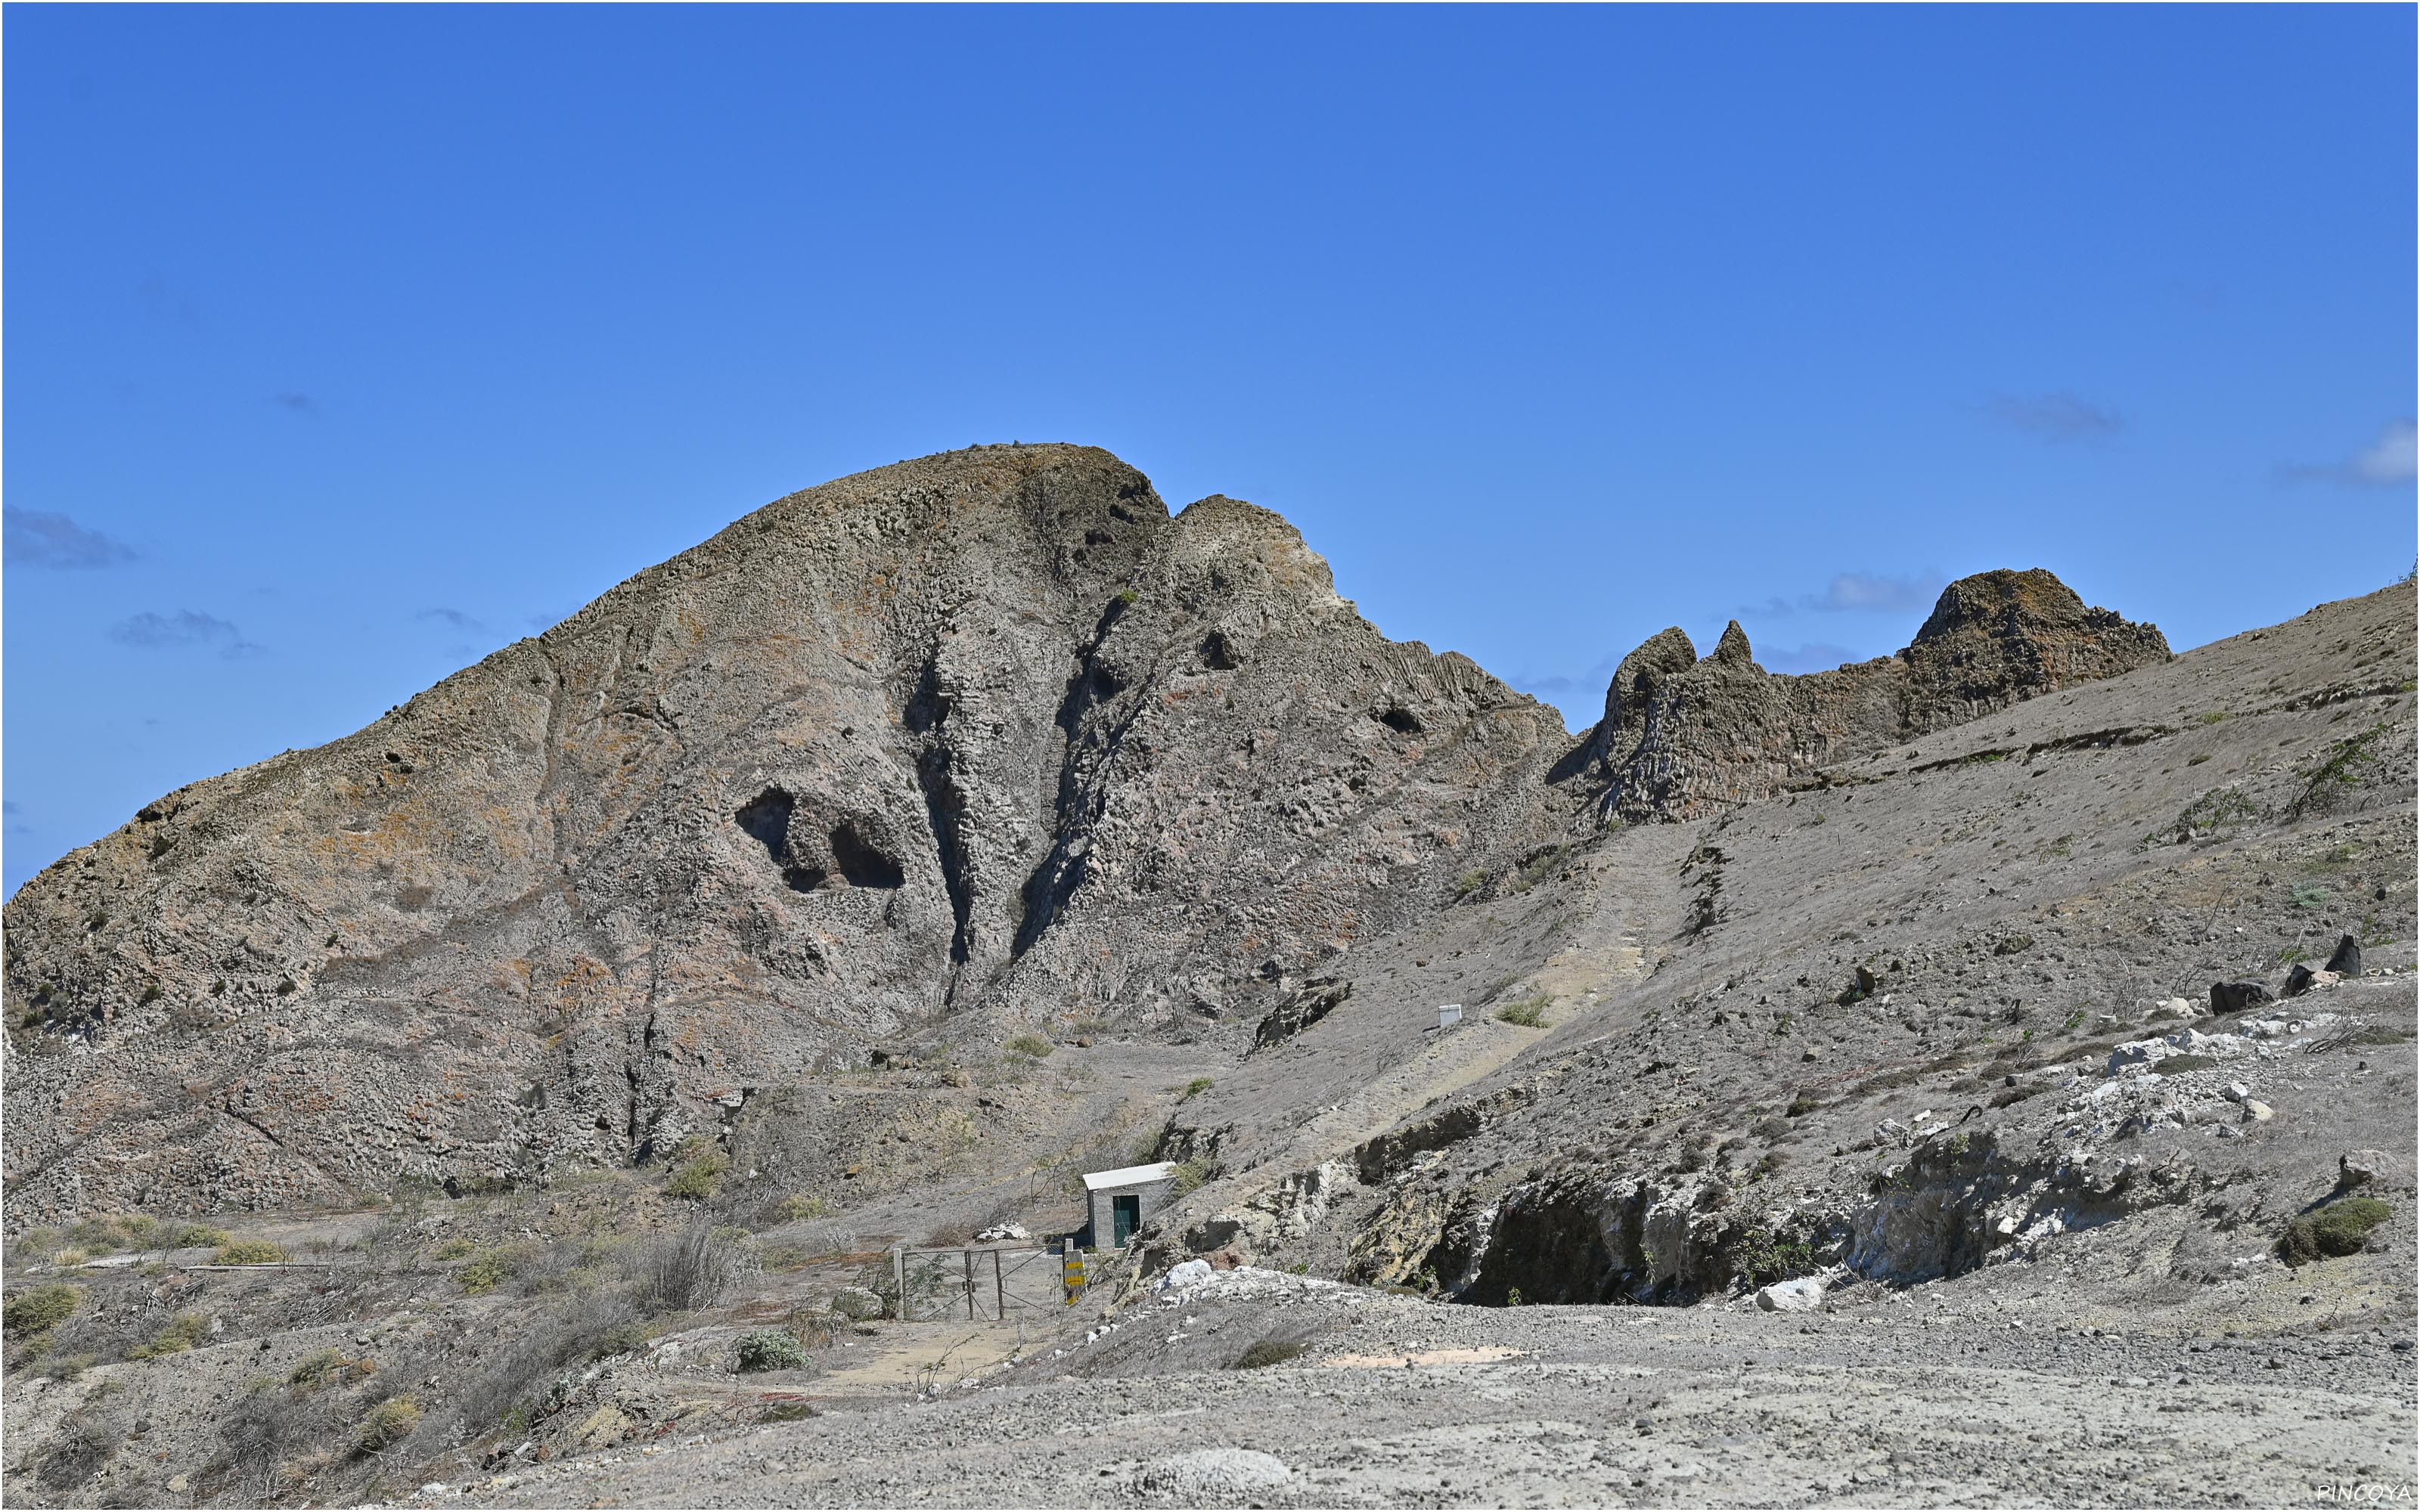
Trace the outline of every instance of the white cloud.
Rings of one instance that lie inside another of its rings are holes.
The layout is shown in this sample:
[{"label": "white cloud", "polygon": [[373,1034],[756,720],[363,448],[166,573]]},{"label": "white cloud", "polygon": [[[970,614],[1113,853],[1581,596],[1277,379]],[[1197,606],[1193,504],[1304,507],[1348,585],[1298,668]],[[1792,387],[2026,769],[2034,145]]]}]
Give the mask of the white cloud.
[{"label": "white cloud", "polygon": [[2063,391],[2033,396],[1995,394],[1989,405],[1993,415],[2014,427],[2055,440],[2079,440],[2104,438],[2122,430],[2125,421],[2116,410]]},{"label": "white cloud", "polygon": [[2406,418],[2386,424],[2377,441],[2357,455],[2350,465],[2354,475],[2362,482],[2381,485],[2411,484],[2420,472],[2420,436],[2415,434],[2414,421]]},{"label": "white cloud", "polygon": [[2377,440],[2347,460],[2335,463],[2288,465],[2280,471],[2285,482],[2319,481],[2358,487],[2412,486],[2420,471],[2420,438],[2415,438],[2415,421],[2407,418],[2392,421],[2382,426]]},{"label": "white cloud", "polygon": [[185,609],[169,616],[147,611],[116,622],[107,632],[109,639],[122,645],[143,649],[163,649],[206,645],[216,646],[224,657],[235,659],[261,653],[266,648],[245,640],[236,625],[206,613]]},{"label": "white cloud", "polygon": [[10,565],[76,568],[100,568],[134,558],[132,549],[96,531],[79,525],[65,514],[23,510],[11,505],[0,507],[0,555]]},{"label": "white cloud", "polygon": [[1906,575],[1853,571],[1835,574],[1821,593],[1801,594],[1794,600],[1775,597],[1761,605],[1741,607],[1739,618],[1778,618],[1799,613],[1896,613],[1929,612],[1949,579],[1937,570],[1931,570]]}]

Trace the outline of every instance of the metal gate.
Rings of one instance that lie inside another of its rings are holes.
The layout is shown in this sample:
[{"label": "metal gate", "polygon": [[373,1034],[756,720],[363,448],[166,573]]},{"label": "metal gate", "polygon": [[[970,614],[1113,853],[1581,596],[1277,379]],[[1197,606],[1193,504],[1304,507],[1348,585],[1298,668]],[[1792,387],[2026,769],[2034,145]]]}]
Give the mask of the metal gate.
[{"label": "metal gate", "polygon": [[1047,1314],[1065,1306],[1069,1299],[1059,1255],[1038,1248],[964,1247],[949,1249],[901,1249],[892,1251],[893,1281],[899,1298],[898,1316],[904,1321],[966,1320],[1010,1321],[1022,1315]]}]

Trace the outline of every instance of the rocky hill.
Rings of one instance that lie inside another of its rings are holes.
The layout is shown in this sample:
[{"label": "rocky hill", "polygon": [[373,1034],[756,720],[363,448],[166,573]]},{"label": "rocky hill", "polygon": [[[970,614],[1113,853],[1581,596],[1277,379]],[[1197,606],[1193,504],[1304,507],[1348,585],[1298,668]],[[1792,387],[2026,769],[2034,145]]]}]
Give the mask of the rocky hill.
[{"label": "rocky hill", "polygon": [[1155,1030],[1221,1019],[1247,984],[1300,971],[1435,903],[1456,872],[1545,832],[1554,800],[1540,778],[1566,746],[1559,718],[1459,656],[1384,640],[1335,594],[1325,563],[1267,511],[1213,497],[1171,517],[1140,473],[1090,448],[978,448],[880,470],[785,498],[342,739],[173,793],[27,885],[8,905],[7,1003],[19,1035],[8,1169],[14,1221],[70,1214],[90,1203],[254,1207],[380,1192],[403,1174],[516,1180],[576,1161],[640,1161],[725,1118],[764,1088],[868,1058],[883,1043],[1103,1020]]},{"label": "rocky hill", "polygon": [[1622,662],[1601,726],[1575,748],[1556,716],[1458,656],[1385,640],[1336,595],[1325,563],[1266,510],[1212,496],[1171,517],[1142,476],[1096,449],[979,448],[878,470],[785,498],[338,741],[174,792],[27,885],[8,905],[5,983],[19,1084],[7,1155],[13,1223],[73,1216],[92,1205],[247,1209],[374,1196],[407,1175],[471,1182],[537,1180],[567,1162],[644,1163],[702,1131],[721,1138],[749,1099],[786,1082],[914,1047],[1101,1024],[1137,1034],[1238,1036],[1281,994],[1365,941],[1435,915],[1475,875],[1595,826],[1590,812],[1677,819],[1763,796],[1848,756],[2017,701],[2165,658],[2159,633],[2083,605],[2046,572],[1993,573],[1953,584],[1906,653],[1809,678],[1764,674],[1735,625],[1702,663],[1673,629]]},{"label": "rocky hill", "polygon": [[[1766,673],[1735,624],[1706,658],[1675,628],[1622,660],[1597,726],[1580,735],[1463,657],[1379,637],[1282,519],[1219,496],[1171,514],[1140,475],[1096,449],[1009,445],[910,461],[789,496],[341,740],[179,790],[26,885],[6,908],[9,1417],[12,1501],[378,1499],[439,1481],[424,1501],[906,1502],[900,1453],[960,1463],[939,1496],[971,1504],[1400,1504],[1407,1501],[2324,1501],[2410,1443],[2414,1275],[2415,596],[2408,582],[2184,654],[2035,569],[1959,580],[1899,655],[1806,677]],[[1036,1342],[832,1314],[842,1283],[880,1282],[883,1245],[1072,1224],[1078,1173],[1151,1158],[1185,1161],[1186,1190]],[[1135,1377],[1218,1430],[1203,1458],[1094,1412],[1102,1377]],[[2257,1384],[2332,1426],[2230,1471],[2220,1450],[2257,1426]],[[2056,1384],[1992,1397],[2036,1453],[1979,1452],[1968,1410],[2012,1371]],[[328,1273],[221,1272],[256,1236],[272,1251],[348,1257]],[[1325,1424],[1339,1391],[1386,1406],[1363,1439]],[[619,1447],[678,1433],[712,1441],[632,1472]],[[772,1327],[802,1352],[771,1374],[736,1354]],[[1607,1348],[1617,1306],[1682,1319]]]}]

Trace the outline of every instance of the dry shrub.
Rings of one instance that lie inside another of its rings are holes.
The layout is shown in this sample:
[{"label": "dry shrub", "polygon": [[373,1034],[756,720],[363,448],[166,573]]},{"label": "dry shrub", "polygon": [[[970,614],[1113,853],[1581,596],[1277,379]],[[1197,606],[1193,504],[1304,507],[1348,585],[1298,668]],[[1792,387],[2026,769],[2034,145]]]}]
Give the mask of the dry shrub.
[{"label": "dry shrub", "polygon": [[483,1431],[535,1396],[543,1396],[566,1368],[626,1347],[638,1317],[628,1299],[619,1295],[573,1302],[538,1313],[499,1350],[489,1356],[448,1403],[453,1417],[473,1433]]},{"label": "dry shrub", "polygon": [[646,1316],[698,1310],[714,1304],[746,1269],[746,1259],[737,1243],[720,1236],[702,1219],[676,1235],[661,1237],[641,1248],[630,1263],[631,1301]]},{"label": "dry shrub", "polygon": [[334,1426],[323,1406],[266,1384],[248,1393],[231,1409],[220,1427],[220,1436],[235,1484],[246,1498],[263,1505],[276,1499],[284,1489],[287,1462],[326,1437]]},{"label": "dry shrub", "polygon": [[68,1412],[40,1454],[37,1477],[44,1488],[54,1492],[67,1491],[83,1485],[109,1459],[124,1438],[127,1425],[121,1416],[87,1405]]}]

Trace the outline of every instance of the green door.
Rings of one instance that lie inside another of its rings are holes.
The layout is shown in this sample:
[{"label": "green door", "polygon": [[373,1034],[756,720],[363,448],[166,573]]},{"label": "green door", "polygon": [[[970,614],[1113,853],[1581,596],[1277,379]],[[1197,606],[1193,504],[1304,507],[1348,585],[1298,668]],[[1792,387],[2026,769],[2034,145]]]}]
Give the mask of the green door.
[{"label": "green door", "polygon": [[1113,1248],[1125,1248],[1140,1221],[1140,1194],[1112,1196]]}]

